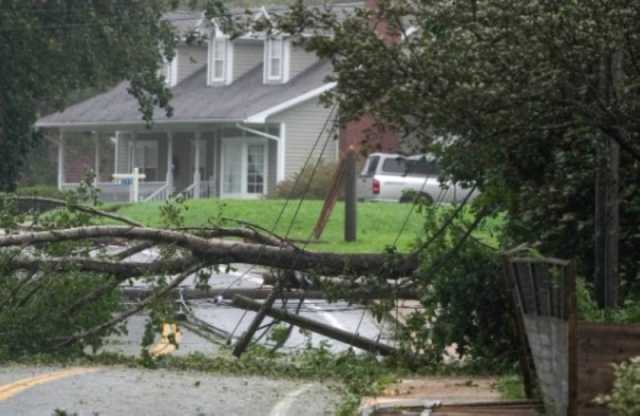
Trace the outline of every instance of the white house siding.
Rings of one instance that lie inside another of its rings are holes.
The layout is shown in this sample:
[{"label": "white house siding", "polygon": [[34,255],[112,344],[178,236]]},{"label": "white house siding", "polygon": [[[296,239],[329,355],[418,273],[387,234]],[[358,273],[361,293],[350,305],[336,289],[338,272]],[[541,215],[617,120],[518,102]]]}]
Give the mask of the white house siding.
[{"label": "white house siding", "polygon": [[207,50],[206,46],[190,45],[181,45],[177,47],[178,61],[178,83],[187,78],[207,64]]},{"label": "white house siding", "polygon": [[131,138],[130,134],[124,133],[120,133],[118,136],[118,140],[116,148],[117,154],[118,152],[117,159],[116,173],[129,173],[129,143],[131,142]]},{"label": "white house siding", "polygon": [[233,82],[238,79],[262,62],[263,58],[263,41],[253,41],[241,40],[234,42]]},{"label": "white house siding", "polygon": [[318,62],[318,57],[313,53],[306,52],[302,47],[291,45],[290,50],[290,72],[289,76],[291,80],[292,79],[314,64]]},{"label": "white house siding", "polygon": [[[286,134],[285,157],[285,177],[290,177],[301,169],[305,161],[324,125],[330,112],[330,108],[326,108],[315,98],[273,116],[268,121],[272,123],[285,123]],[[323,161],[337,161],[337,146],[331,137],[323,156]],[[330,123],[315,151],[312,160],[316,161],[327,137],[327,131],[331,128]]]}]

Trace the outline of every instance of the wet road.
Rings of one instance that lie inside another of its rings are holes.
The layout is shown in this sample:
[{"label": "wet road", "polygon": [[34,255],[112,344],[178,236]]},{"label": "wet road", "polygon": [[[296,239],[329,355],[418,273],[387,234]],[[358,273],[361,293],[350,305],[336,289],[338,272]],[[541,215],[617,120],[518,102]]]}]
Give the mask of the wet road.
[{"label": "wet road", "polygon": [[309,383],[253,377],[228,377],[192,372],[182,372],[117,368],[80,368],[72,369],[50,368],[7,367],[0,369],[0,416],[50,416],[57,409],[81,416],[122,416],[126,415],[145,416],[246,416],[264,415],[273,416],[318,416],[334,414],[337,397],[330,388],[317,383]]}]

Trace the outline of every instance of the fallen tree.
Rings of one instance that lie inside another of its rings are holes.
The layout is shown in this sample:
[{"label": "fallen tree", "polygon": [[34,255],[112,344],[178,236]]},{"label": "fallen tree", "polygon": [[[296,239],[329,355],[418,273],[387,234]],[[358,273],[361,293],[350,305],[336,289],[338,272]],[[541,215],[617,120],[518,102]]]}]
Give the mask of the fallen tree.
[{"label": "fallen tree", "polygon": [[[414,290],[400,289],[401,278],[411,275],[418,267],[418,254],[375,253],[359,254],[321,253],[305,250],[292,241],[253,224],[235,221],[235,227],[222,226],[186,227],[179,220],[178,209],[172,201],[165,206],[173,219],[164,228],[150,228],[123,216],[85,205],[72,196],[66,201],[36,197],[8,197],[0,205],[0,217],[4,229],[0,237],[0,313],[7,317],[20,315],[27,308],[31,317],[25,322],[33,322],[45,317],[39,307],[49,308],[55,298],[64,297],[50,313],[61,328],[33,329],[38,335],[24,349],[37,351],[78,346],[79,350],[87,343],[99,345],[101,338],[115,331],[132,315],[146,309],[159,311],[168,320],[177,300],[223,297],[244,294],[263,299],[288,298],[325,298],[333,300],[343,299],[355,302],[383,298],[392,293],[416,297]],[[208,281],[214,274],[213,269],[220,270],[233,264],[247,264],[273,270],[271,285],[283,289],[276,293],[269,287],[256,290],[208,290],[200,288],[178,289],[178,285],[191,276]],[[314,278],[314,285],[300,289],[293,280],[284,277],[293,275],[292,270]],[[64,291],[53,293],[51,289],[75,284],[84,279],[83,289],[69,297]],[[114,303],[116,293],[135,303],[124,311],[120,302]],[[84,319],[85,313],[101,304],[103,314],[93,312],[95,319]],[[144,281],[146,287],[127,287],[127,281]],[[96,225],[94,220],[114,222],[122,225]],[[149,261],[140,261],[137,255],[154,254]],[[28,337],[29,331],[21,325],[20,333]],[[25,204],[34,208],[25,210]]]},{"label": "fallen tree", "polygon": [[[30,245],[71,241],[90,241],[94,239],[126,239],[152,242],[171,245],[190,251],[193,256],[209,265],[239,263],[310,272],[328,276],[377,274],[390,279],[411,275],[417,268],[419,256],[415,253],[407,255],[396,254],[392,255],[380,254],[348,254],[312,252],[291,245],[282,247],[218,238],[204,238],[192,232],[150,228],[122,226],[86,226],[59,230],[31,232],[0,236],[0,247],[19,247]],[[113,267],[112,262],[104,262],[105,268]]]}]

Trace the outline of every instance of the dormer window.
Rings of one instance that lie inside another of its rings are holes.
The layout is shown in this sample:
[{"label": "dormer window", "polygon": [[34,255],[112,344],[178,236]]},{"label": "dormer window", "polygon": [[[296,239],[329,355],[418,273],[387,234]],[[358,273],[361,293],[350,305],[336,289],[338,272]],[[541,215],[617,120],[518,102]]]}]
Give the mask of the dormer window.
[{"label": "dormer window", "polygon": [[277,81],[282,79],[283,49],[283,39],[270,39],[267,44],[268,48],[267,55],[268,53],[267,60],[268,70],[267,72],[269,80]]},{"label": "dormer window", "polygon": [[231,83],[232,73],[232,43],[218,31],[212,39],[210,39],[209,46],[208,79],[208,85],[226,85]]},{"label": "dormer window", "polygon": [[288,42],[281,38],[268,38],[265,42],[265,53],[264,62],[265,68],[264,79],[265,83],[278,83],[287,81],[287,67],[286,63],[287,57],[287,50]]},{"label": "dormer window", "polygon": [[177,53],[170,62],[164,62],[163,67],[163,74],[165,78],[165,82],[169,87],[173,87],[177,84],[178,78],[178,62]]}]

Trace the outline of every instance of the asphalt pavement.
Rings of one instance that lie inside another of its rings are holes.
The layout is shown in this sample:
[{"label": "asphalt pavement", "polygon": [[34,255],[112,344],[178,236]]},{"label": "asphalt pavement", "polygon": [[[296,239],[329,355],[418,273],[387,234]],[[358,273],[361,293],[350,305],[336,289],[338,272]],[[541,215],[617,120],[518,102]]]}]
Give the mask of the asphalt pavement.
[{"label": "asphalt pavement", "polygon": [[55,368],[5,367],[0,370],[0,416],[50,416],[57,409],[66,411],[69,415],[88,416],[175,416],[253,416],[257,415],[278,416],[318,416],[334,414],[337,396],[329,387],[316,383],[310,383],[254,377],[228,377],[201,373],[119,368],[83,368],[69,369]]}]

